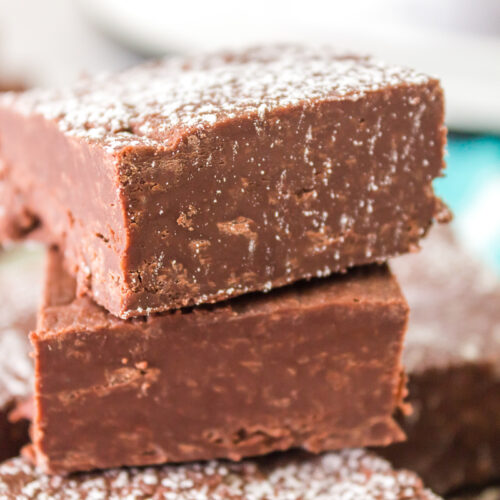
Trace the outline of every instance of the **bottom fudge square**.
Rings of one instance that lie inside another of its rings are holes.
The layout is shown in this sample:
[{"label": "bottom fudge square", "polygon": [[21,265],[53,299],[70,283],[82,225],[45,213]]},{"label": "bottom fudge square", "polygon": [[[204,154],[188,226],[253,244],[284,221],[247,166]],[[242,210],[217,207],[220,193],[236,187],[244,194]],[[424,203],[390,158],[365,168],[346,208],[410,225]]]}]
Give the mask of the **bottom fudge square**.
[{"label": "bottom fudge square", "polygon": [[385,265],[358,269],[343,275],[234,299],[225,303],[130,320],[118,319],[86,297],[75,297],[76,282],[63,271],[60,255],[53,249],[48,254],[44,295],[36,331],[32,336],[35,353],[35,415],[33,426],[35,463],[45,472],[58,473],[114,467],[225,458],[234,459],[297,447],[313,451],[390,444],[404,436],[392,417],[405,392],[400,358],[409,309],[394,277]]},{"label": "bottom fudge square", "polygon": [[22,458],[12,459],[0,465],[0,497],[21,500],[47,499],[56,500],[89,500],[93,499],[122,500],[300,500],[438,500],[440,499],[423,486],[422,482],[413,472],[392,469],[388,462],[366,451],[355,449],[328,453],[318,457],[289,453],[240,462],[236,464],[222,461],[184,465],[171,465],[138,469],[119,469],[75,475],[71,477],[49,476],[43,474]]}]

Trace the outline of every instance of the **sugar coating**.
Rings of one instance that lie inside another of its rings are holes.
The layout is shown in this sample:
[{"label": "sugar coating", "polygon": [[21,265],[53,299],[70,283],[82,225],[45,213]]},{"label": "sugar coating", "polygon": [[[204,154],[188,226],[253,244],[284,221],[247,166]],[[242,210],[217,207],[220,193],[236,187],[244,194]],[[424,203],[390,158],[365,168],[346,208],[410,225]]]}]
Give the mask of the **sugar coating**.
[{"label": "sugar coating", "polygon": [[263,121],[267,114],[277,109],[307,103],[313,106],[315,101],[345,99],[356,100],[371,92],[390,86],[406,84],[425,84],[430,77],[407,68],[388,65],[373,58],[340,53],[328,48],[309,48],[290,46],[251,49],[239,54],[223,53],[185,58],[171,58],[133,68],[116,75],[103,74],[81,81],[72,87],[55,90],[33,90],[20,95],[10,93],[0,99],[0,105],[12,105],[25,114],[38,114],[55,121],[63,132],[90,141],[101,141],[109,151],[116,151],[128,146],[153,146],[174,147],[180,134],[188,130],[207,129],[219,123],[242,116],[251,117]]},{"label": "sugar coating", "polygon": [[247,460],[237,464],[224,462],[212,462],[182,466],[168,466],[140,469],[119,469],[64,478],[59,476],[47,476],[37,472],[25,459],[17,458],[6,462],[0,466],[0,498],[15,498],[19,500],[27,500],[36,498],[40,500],[78,499],[97,500],[105,499],[206,500],[374,500],[421,499],[438,500],[436,496],[424,489],[420,480],[415,474],[405,471],[394,471],[388,462],[362,450],[346,450],[336,453],[329,453],[319,457],[280,459],[274,463]]}]

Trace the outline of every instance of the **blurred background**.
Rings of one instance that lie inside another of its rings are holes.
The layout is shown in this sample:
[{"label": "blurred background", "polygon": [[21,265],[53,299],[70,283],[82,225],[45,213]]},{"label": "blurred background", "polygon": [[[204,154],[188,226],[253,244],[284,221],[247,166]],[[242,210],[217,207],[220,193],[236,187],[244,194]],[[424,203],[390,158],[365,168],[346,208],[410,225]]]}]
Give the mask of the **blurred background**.
[{"label": "blurred background", "polygon": [[64,85],[83,75],[105,70],[118,70],[148,57],[274,42],[324,43],[375,55],[395,63],[411,66],[442,78],[447,98],[447,122],[450,130],[446,177],[436,182],[436,188],[455,213],[454,227],[463,244],[500,273],[500,0],[317,0],[253,0],[249,2],[226,0],[172,2],[164,0],[0,0],[0,83],[2,87],[23,84],[29,86]]}]

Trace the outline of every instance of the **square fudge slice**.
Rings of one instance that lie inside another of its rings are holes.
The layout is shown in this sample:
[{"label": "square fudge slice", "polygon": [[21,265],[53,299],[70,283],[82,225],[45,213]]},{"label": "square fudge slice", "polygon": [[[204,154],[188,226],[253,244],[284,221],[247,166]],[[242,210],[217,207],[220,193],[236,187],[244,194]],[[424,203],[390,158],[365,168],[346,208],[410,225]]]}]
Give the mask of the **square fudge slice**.
[{"label": "square fudge slice", "polygon": [[41,285],[43,264],[42,251],[7,251],[0,251],[0,461],[18,455],[21,447],[29,441],[28,430],[28,418],[20,412],[21,407],[30,408],[33,391],[33,363],[30,357],[31,346],[29,340],[29,333],[36,327],[36,311]]},{"label": "square fudge slice", "polygon": [[237,464],[224,461],[155,467],[109,470],[65,477],[44,475],[23,458],[12,459],[0,465],[0,495],[7,494],[12,498],[23,500],[33,500],[39,498],[83,500],[95,499],[162,500],[178,499],[215,500],[303,500],[307,499],[324,500],[440,500],[437,496],[423,486],[422,481],[413,473],[403,470],[395,470],[384,460],[367,451],[352,449],[317,457],[292,453],[245,461]]},{"label": "square fudge slice", "polygon": [[86,297],[75,298],[76,282],[62,270],[60,254],[49,252],[44,301],[39,314],[37,331],[32,336],[35,353],[35,416],[33,428],[35,462],[47,473],[60,473],[110,467],[225,458],[236,459],[299,446],[312,452],[368,445],[386,445],[404,437],[393,418],[405,392],[400,359],[409,310],[397,284],[386,267],[376,265],[323,280],[286,287],[267,294],[254,294],[219,304],[126,320],[117,318]]},{"label": "square fudge slice", "polygon": [[[277,47],[253,49],[238,53],[169,59],[137,67],[119,74],[86,79],[70,89],[36,90],[0,97],[0,156],[4,166],[4,179],[25,206],[16,208],[21,215],[21,229],[6,232],[20,235],[41,222],[48,238],[62,248],[68,269],[78,277],[78,292],[89,292],[96,302],[123,318],[225,299],[251,291],[266,290],[309,277],[326,275],[414,250],[434,219],[446,220],[446,210],[433,193],[432,180],[442,174],[445,133],[442,90],[437,80],[405,68],[388,65],[368,57],[340,54],[328,49]],[[6,219],[16,225],[7,205],[4,210]]]},{"label": "square fudge slice", "polygon": [[491,486],[479,489],[458,492],[451,497],[447,497],[451,500],[500,500],[500,486],[496,485],[497,486]]},{"label": "square fudge slice", "polygon": [[420,474],[426,483],[436,491],[442,494],[472,485],[480,486],[500,480],[500,282],[494,271],[478,263],[458,244],[449,230],[440,227],[426,240],[420,254],[411,258],[404,257],[393,262],[394,269],[408,298],[411,309],[409,328],[403,358],[409,377],[410,402],[414,409],[414,414],[400,421],[408,437],[406,442],[389,447],[384,453],[399,467],[408,467]]}]

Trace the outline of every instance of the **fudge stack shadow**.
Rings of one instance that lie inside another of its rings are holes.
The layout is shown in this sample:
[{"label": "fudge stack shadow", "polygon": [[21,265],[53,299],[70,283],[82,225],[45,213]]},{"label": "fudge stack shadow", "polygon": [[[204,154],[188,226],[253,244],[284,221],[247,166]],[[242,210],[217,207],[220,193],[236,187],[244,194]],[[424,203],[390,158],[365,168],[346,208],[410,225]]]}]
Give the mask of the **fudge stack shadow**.
[{"label": "fudge stack shadow", "polygon": [[0,97],[0,189],[8,203],[0,213],[0,235],[3,239],[34,238],[49,244],[42,303],[34,333],[35,381],[32,457],[39,468],[51,474],[103,468],[225,458],[235,459],[298,447],[315,452],[335,449],[387,445],[404,438],[393,417],[405,394],[401,355],[409,308],[385,261],[392,257],[415,250],[434,220],[447,220],[447,211],[432,190],[432,180],[442,173],[445,135],[442,92],[437,80],[408,69],[390,66],[370,58],[319,50],[282,47],[150,63],[112,76],[94,77],[67,89],[30,91]]}]

